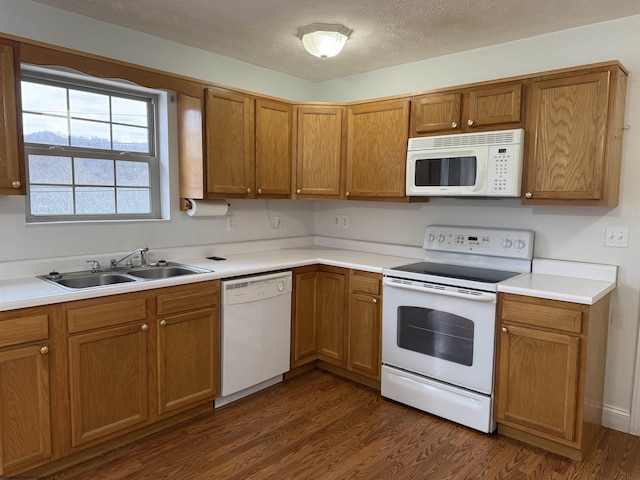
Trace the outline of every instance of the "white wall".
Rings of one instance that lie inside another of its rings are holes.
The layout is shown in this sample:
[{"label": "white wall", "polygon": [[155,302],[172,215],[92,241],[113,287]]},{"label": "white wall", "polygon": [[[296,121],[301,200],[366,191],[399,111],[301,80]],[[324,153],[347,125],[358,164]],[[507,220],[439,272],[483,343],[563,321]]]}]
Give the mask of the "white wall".
[{"label": "white wall", "polygon": [[[400,205],[359,202],[317,202],[315,234],[347,238],[413,245],[421,245],[425,225],[435,223],[522,227],[536,231],[534,256],[619,265],[618,287],[613,296],[606,374],[605,401],[609,426],[628,431],[633,388],[636,345],[638,338],[640,288],[640,176],[640,52],[640,15],[622,19],[428,60],[326,82],[317,87],[323,101],[337,101],[372,98],[419,91],[609,60],[618,59],[630,72],[627,87],[625,123],[631,127],[624,133],[620,204],[615,208],[581,207],[541,207],[521,206],[519,200],[480,200],[433,199],[427,204]],[[629,248],[604,248],[605,228],[612,226],[629,226]],[[349,214],[349,227],[334,227],[331,216],[336,213]],[[637,385],[639,399],[636,404],[640,407],[640,385]]]},{"label": "white wall", "polygon": [[[518,200],[482,201],[435,199],[426,204],[387,204],[383,203],[232,200],[230,210],[237,218],[234,232],[226,232],[226,219],[188,218],[177,210],[176,162],[172,162],[172,220],[129,225],[115,224],[27,226],[24,220],[24,198],[0,196],[0,261],[124,251],[144,245],[156,248],[315,234],[420,246],[425,225],[433,223],[514,226],[536,230],[535,256],[620,265],[619,288],[613,293],[613,313],[610,327],[605,399],[609,426],[628,430],[639,316],[640,286],[640,188],[640,163],[637,158],[640,151],[640,85],[637,79],[640,69],[640,16],[589,26],[317,84],[295,78],[54,9],[25,0],[0,0],[0,32],[46,42],[283,98],[334,101],[362,99],[411,92],[618,58],[630,71],[625,122],[631,126],[624,139],[620,206],[614,208],[522,207]],[[628,226],[630,243],[627,249],[603,248],[606,226]],[[329,219],[332,212],[350,215],[350,227],[333,227]],[[268,215],[283,214],[285,227],[276,231],[269,226]]]}]

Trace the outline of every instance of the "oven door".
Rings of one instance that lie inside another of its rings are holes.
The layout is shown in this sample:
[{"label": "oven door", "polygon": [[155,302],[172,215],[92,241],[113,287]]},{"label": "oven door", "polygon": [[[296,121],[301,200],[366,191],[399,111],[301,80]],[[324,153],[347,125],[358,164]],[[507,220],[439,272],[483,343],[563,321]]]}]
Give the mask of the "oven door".
[{"label": "oven door", "polygon": [[383,306],[382,359],[383,364],[489,395],[492,395],[497,294],[416,281],[384,277]]}]

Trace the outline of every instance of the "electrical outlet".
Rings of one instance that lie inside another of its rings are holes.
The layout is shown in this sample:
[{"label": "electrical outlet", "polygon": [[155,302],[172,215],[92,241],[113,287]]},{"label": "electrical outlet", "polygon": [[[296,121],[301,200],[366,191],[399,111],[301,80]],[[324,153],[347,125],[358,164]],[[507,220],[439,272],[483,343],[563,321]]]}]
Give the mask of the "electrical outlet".
[{"label": "electrical outlet", "polygon": [[283,219],[282,215],[276,215],[275,218],[275,228],[278,229],[283,227]]},{"label": "electrical outlet", "polygon": [[334,214],[332,218],[333,218],[333,224],[336,228],[337,227],[341,225],[341,216],[337,214]]},{"label": "electrical outlet", "polygon": [[607,247],[628,248],[628,227],[611,227],[606,229],[605,234],[605,246]]},{"label": "electrical outlet", "polygon": [[227,231],[233,231],[235,227],[235,218],[233,215],[229,215],[227,218]]},{"label": "electrical outlet", "polygon": [[347,215],[341,215],[340,218],[340,223],[342,227],[348,227],[349,225],[349,216]]}]

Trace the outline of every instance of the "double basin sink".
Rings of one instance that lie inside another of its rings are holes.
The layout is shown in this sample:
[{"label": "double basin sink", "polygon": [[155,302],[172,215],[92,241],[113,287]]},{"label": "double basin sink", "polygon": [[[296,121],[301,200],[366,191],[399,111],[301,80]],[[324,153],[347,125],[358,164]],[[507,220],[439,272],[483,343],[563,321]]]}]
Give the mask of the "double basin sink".
[{"label": "double basin sink", "polygon": [[212,271],[186,265],[170,262],[159,262],[153,265],[126,268],[110,269],[92,272],[86,271],[62,273],[52,272],[50,274],[38,276],[38,278],[70,290],[74,290],[113,285],[132,282],[138,282],[163,279],[179,276],[205,273],[209,273]]}]

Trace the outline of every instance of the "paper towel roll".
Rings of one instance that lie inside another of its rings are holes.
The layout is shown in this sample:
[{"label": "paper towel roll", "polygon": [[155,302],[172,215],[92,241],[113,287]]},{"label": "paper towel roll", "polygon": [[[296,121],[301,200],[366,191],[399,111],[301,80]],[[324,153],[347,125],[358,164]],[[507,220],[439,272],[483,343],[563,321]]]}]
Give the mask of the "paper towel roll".
[{"label": "paper towel roll", "polygon": [[186,199],[189,203],[190,207],[186,211],[187,215],[198,217],[221,216],[226,215],[228,208],[227,200],[204,200]]}]

